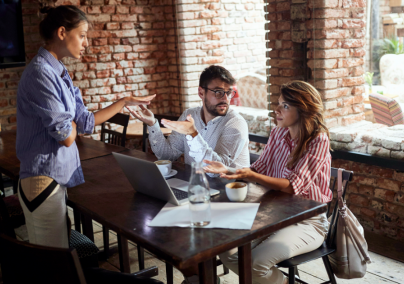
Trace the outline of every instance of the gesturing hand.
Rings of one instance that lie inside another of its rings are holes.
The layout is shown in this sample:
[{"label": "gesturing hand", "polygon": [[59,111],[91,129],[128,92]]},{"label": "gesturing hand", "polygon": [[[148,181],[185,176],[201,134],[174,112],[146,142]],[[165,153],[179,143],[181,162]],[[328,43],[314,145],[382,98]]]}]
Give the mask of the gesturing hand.
[{"label": "gesturing hand", "polygon": [[161,123],[167,128],[175,131],[182,134],[189,135],[187,134],[192,134],[197,131],[194,124],[194,120],[190,114],[189,114],[186,119],[185,121],[172,121],[164,119],[161,120]]},{"label": "gesturing hand", "polygon": [[153,112],[146,108],[142,105],[140,105],[140,110],[135,111],[130,108],[127,105],[126,107],[133,116],[143,122],[150,126],[154,125],[155,121],[154,115]]},{"label": "gesturing hand", "polygon": [[227,167],[223,164],[220,162],[213,161],[207,160],[203,160],[204,163],[209,164],[203,168],[205,172],[209,173],[218,174],[226,174],[228,171]]},{"label": "gesturing hand", "polygon": [[124,98],[125,106],[127,106],[142,105],[140,104],[146,105],[150,104],[150,101],[154,99],[156,95],[157,94],[149,96],[141,97],[126,97]]},{"label": "gesturing hand", "polygon": [[244,168],[242,169],[238,169],[235,174],[229,174],[231,175],[224,174],[220,174],[220,177],[227,179],[242,179],[249,182],[254,182],[255,180],[254,178],[255,174],[256,173],[249,168]]}]

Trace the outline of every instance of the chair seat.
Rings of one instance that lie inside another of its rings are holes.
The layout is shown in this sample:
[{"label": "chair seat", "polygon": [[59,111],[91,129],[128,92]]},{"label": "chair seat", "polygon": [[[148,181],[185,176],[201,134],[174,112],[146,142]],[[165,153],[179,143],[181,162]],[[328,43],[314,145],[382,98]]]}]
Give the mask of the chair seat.
[{"label": "chair seat", "polygon": [[311,252],[310,252],[290,258],[279,263],[276,265],[279,267],[287,268],[297,266],[304,263],[326,256],[334,252],[335,252],[335,248],[328,248],[324,242],[321,247]]},{"label": "chair seat", "polygon": [[80,259],[98,254],[99,250],[97,246],[87,237],[74,230],[71,230],[71,235],[69,243],[70,248],[75,248]]}]

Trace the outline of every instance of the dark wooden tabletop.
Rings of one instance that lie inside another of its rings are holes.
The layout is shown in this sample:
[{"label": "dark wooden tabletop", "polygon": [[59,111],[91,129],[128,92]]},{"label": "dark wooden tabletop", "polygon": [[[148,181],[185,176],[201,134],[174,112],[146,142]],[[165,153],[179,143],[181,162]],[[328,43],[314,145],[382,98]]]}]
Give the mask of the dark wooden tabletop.
[{"label": "dark wooden tabletop", "polygon": [[[260,186],[251,184],[246,202],[257,202],[261,204],[251,230],[209,229],[200,229],[169,227],[149,227],[148,225],[166,203],[136,192],[135,192],[112,155],[104,157],[83,161],[82,166],[86,182],[79,186],[68,189],[68,199],[81,211],[90,217],[145,248],[160,258],[164,259],[182,269],[206,261],[227,250],[244,245],[255,239],[269,234],[280,229],[326,211],[326,205],[294,195],[266,189]],[[221,194],[213,198],[212,202],[229,202],[225,193],[225,181],[217,178],[208,178],[211,187],[220,190]],[[174,177],[189,180],[191,170],[190,166],[177,162],[172,165],[179,173]],[[151,161],[156,160],[155,156],[131,149],[124,154]]]},{"label": "dark wooden tabletop", "polygon": [[[17,157],[16,152],[16,130],[11,130],[9,131],[4,131],[0,132],[0,172],[6,175],[14,180],[18,179],[19,175],[20,167],[20,162]],[[116,146],[91,139],[82,137],[77,137],[76,142],[79,152],[81,162],[82,161],[111,154],[113,152],[122,152],[128,149],[118,146]]]}]

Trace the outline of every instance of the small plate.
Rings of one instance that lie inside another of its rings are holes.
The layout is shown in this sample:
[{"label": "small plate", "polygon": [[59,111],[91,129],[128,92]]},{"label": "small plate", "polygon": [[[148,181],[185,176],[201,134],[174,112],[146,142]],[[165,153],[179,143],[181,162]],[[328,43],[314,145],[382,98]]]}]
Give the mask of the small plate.
[{"label": "small plate", "polygon": [[164,176],[165,178],[169,178],[175,176],[178,172],[176,170],[172,169],[170,173]]}]

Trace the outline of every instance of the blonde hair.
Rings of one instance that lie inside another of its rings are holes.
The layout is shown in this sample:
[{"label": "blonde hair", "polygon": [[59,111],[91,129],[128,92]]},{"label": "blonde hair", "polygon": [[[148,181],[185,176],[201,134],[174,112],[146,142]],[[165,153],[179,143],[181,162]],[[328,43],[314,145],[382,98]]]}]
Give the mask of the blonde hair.
[{"label": "blonde hair", "polygon": [[323,106],[320,93],[309,83],[302,81],[292,81],[282,85],[280,90],[283,98],[289,105],[296,107],[299,117],[299,122],[298,143],[293,151],[290,155],[290,158],[286,166],[289,168],[293,167],[303,155],[311,141],[317,137],[322,132],[326,133],[329,139],[329,131],[325,124],[323,116]]}]

